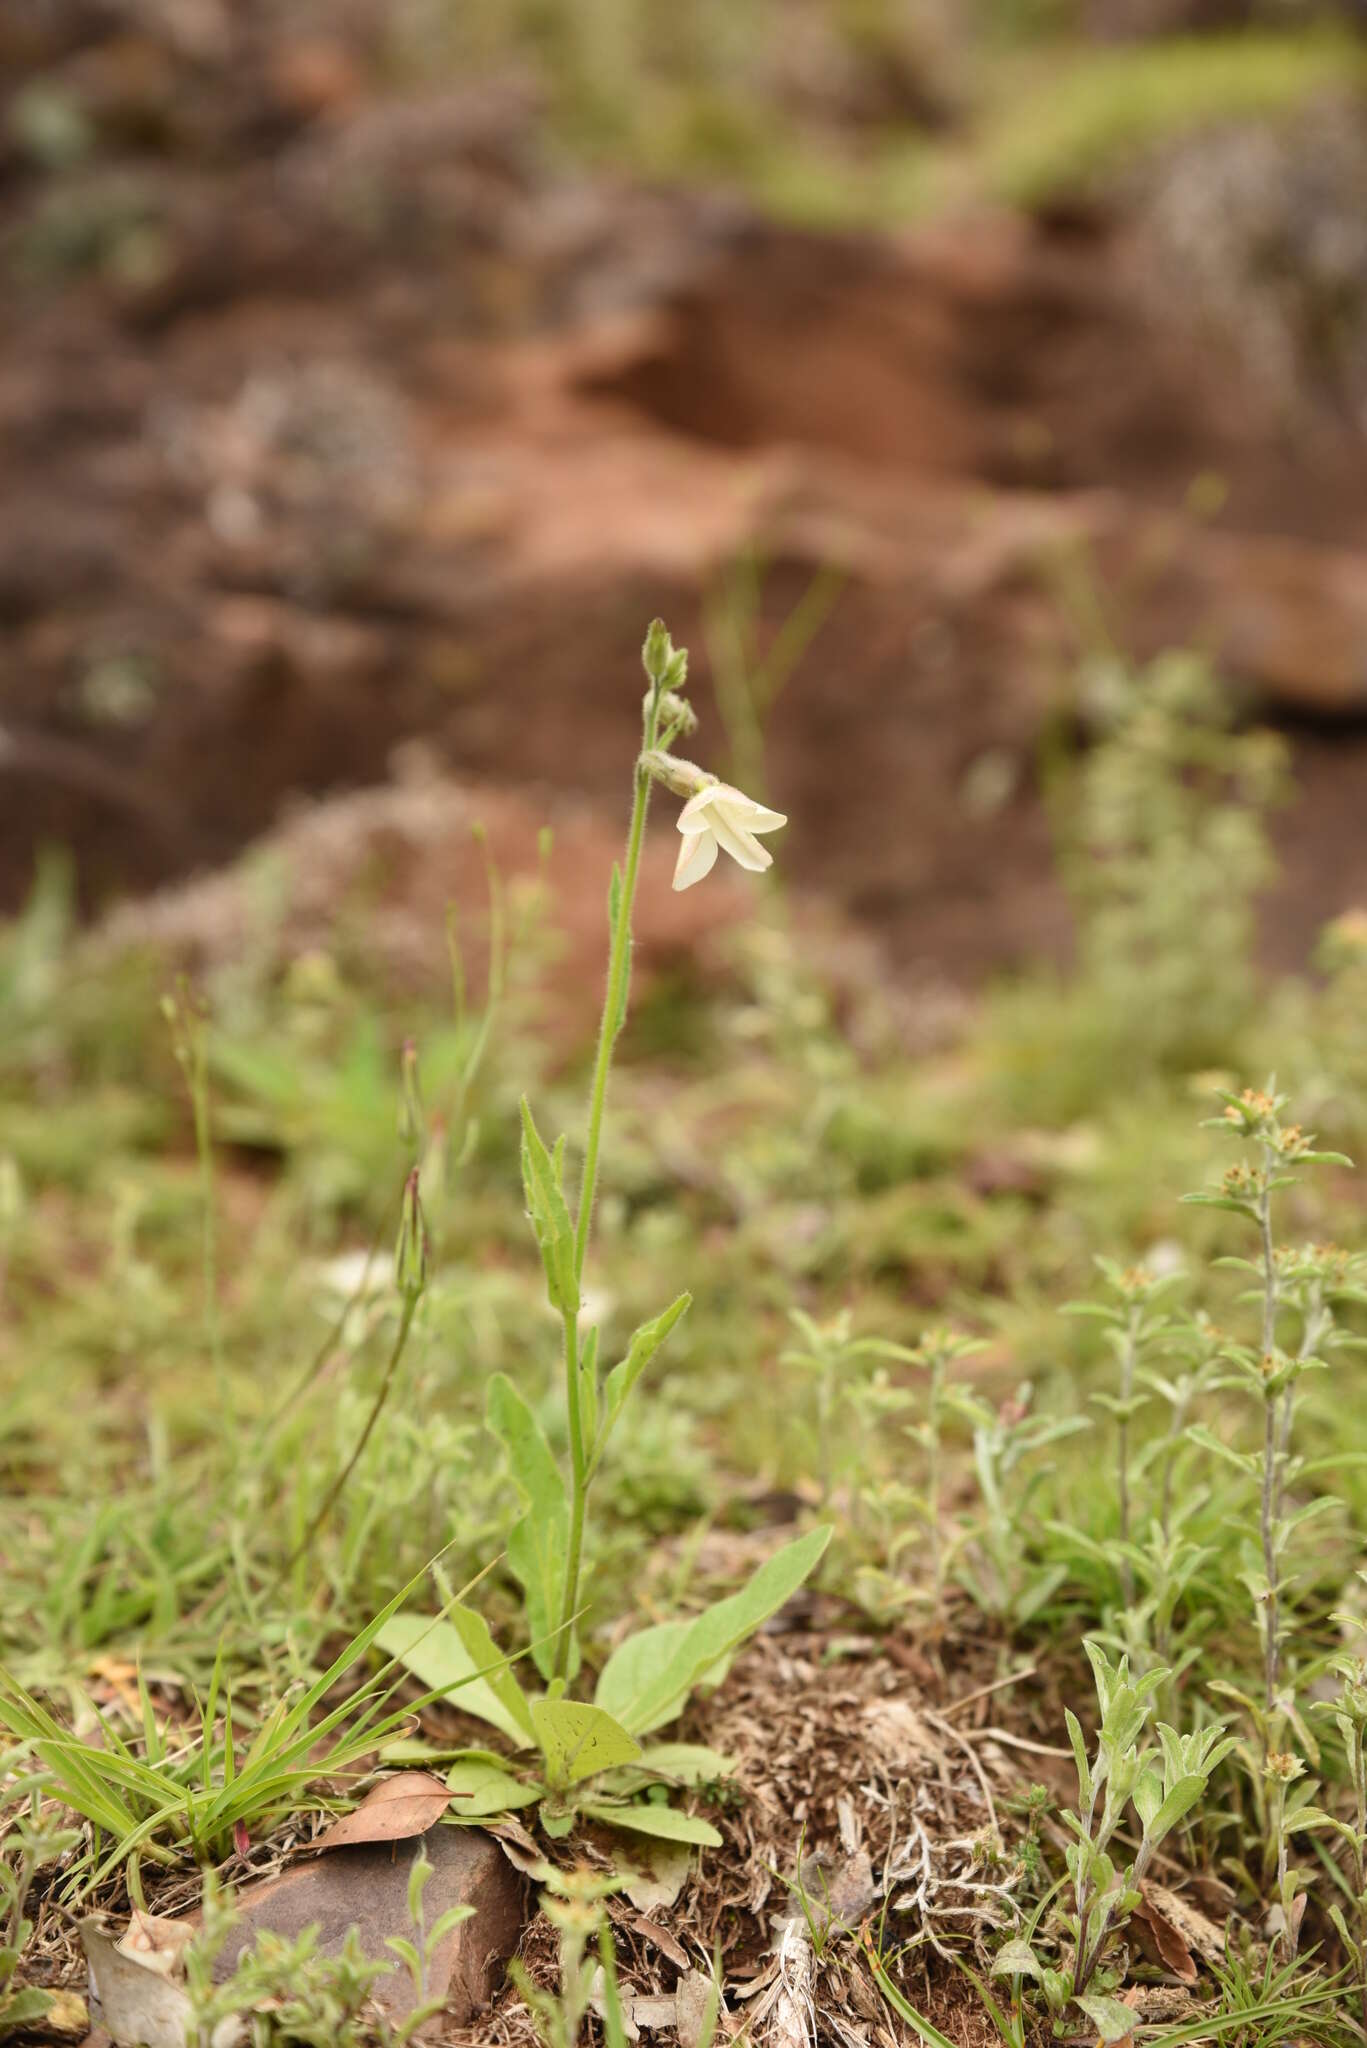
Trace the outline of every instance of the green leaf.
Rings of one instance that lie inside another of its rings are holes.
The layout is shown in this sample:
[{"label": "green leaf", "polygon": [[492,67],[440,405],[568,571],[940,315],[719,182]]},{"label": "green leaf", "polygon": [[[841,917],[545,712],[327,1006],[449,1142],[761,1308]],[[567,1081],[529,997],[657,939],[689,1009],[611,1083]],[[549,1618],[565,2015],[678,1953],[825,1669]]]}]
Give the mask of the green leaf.
[{"label": "green leaf", "polygon": [[1065,1708],[1065,1721],[1077,1768],[1080,1802],[1084,1807],[1092,1801],[1092,1776],[1081,1726],[1071,1709]]},{"label": "green leaf", "polygon": [[630,1732],[639,1736],[663,1724],[678,1714],[690,1691],[795,1593],[818,1563],[831,1537],[830,1527],[819,1527],[794,1540],[761,1565],[738,1593],[709,1607],[690,1624],[671,1623],[643,1632],[645,1643],[633,1637],[609,1660],[600,1677],[595,1698]]},{"label": "green leaf", "polygon": [[[568,1544],[569,1514],[564,1482],[543,1433],[528,1404],[505,1374],[495,1374],[489,1382],[486,1411],[488,1426],[503,1444],[526,1511],[508,1535],[507,1562],[523,1589],[534,1662],[548,1681],[555,1665],[555,1646],[551,1638],[558,1621]],[[573,1676],[578,1664],[577,1647],[571,1640],[568,1675]]]},{"label": "green leaf", "polygon": [[580,1811],[585,1815],[615,1828],[663,1840],[709,1847],[721,1847],[723,1839],[717,1830],[701,1818],[680,1812],[666,1805],[649,1802],[618,1804],[592,1802],[581,1805]]},{"label": "green leaf", "polygon": [[1041,1973],[1041,1967],[1028,1942],[1022,1939],[1007,1941],[992,1959],[991,1975],[1003,1975],[1024,1976],[1038,1981]]},{"label": "green leaf", "polygon": [[25,1986],[12,1988],[0,2001],[0,2035],[32,2027],[48,2013],[54,2001],[52,1993],[39,1987]]},{"label": "green leaf", "polygon": [[1102,2043],[1110,2044],[1130,2041],[1139,2025],[1139,2015],[1134,2009],[1109,1996],[1095,1993],[1074,1995],[1073,2002],[1094,2024]]},{"label": "green leaf", "polygon": [[665,1742],[650,1745],[642,1750],[637,1767],[643,1772],[658,1772],[661,1778],[689,1786],[705,1783],[714,1783],[731,1775],[735,1768],[735,1759],[703,1745]]},{"label": "green leaf", "polygon": [[520,1747],[530,1747],[536,1739],[524,1698],[504,1663],[500,1671],[500,1656],[481,1618],[458,1608],[478,1630],[469,1636],[452,1620],[439,1620],[409,1611],[392,1616],[375,1637],[379,1647],[415,1675],[428,1690],[452,1694],[460,1709],[488,1722]]},{"label": "green leaf", "polygon": [[521,1781],[484,1753],[472,1753],[469,1757],[456,1760],[448,1773],[445,1781],[453,1799],[450,1818],[461,1822],[478,1819],[533,1804],[541,1795],[541,1788]]},{"label": "green leaf", "polygon": [[558,1699],[539,1699],[532,1701],[530,1711],[546,1766],[547,1781],[554,1790],[564,1789],[602,1771],[636,1762],[642,1754],[638,1742],[608,1713],[598,1706]]},{"label": "green leaf", "polygon": [[521,1099],[522,1134],[521,1157],[523,1181],[528,1210],[541,1253],[550,1303],[565,1314],[577,1315],[580,1303],[576,1264],[575,1230],[562,1189],[563,1163],[563,1140],[557,1142],[555,1157],[548,1151],[536,1127],[526,1096]]},{"label": "green leaf", "polygon": [[672,1330],[691,1304],[692,1296],[686,1292],[680,1295],[657,1317],[640,1325],[631,1338],[626,1356],[607,1376],[604,1386],[604,1415],[601,1435],[595,1447],[594,1458],[595,1464],[634,1385]]},{"label": "green leaf", "polygon": [[1147,1831],[1149,1838],[1156,1844],[1198,1803],[1205,1793],[1208,1781],[1204,1775],[1189,1774],[1179,1778],[1169,1791]]},{"label": "green leaf", "polygon": [[1162,1805],[1163,1795],[1161,1774],[1151,1766],[1142,1772],[1132,1793],[1133,1803],[1146,1831],[1150,1828]]},{"label": "green leaf", "polygon": [[[655,1625],[630,1636],[611,1654],[600,1675],[595,1692],[595,1702],[625,1726],[632,1702],[644,1693],[657,1672],[664,1669],[686,1637],[691,1626],[688,1621],[676,1620]],[[686,1688],[679,1696],[676,1711],[681,1711],[688,1697]],[[674,1715],[665,1713],[653,1725],[660,1726]],[[643,1734],[650,1730],[637,1726],[632,1732]]]}]

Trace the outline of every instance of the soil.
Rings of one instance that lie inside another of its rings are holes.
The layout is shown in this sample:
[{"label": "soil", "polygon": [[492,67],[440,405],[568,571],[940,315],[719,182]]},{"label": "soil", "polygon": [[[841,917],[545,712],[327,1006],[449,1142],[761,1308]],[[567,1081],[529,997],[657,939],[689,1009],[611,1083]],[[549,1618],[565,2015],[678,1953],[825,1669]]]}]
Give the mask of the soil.
[{"label": "soil", "polygon": [[[111,38],[97,9],[42,74],[80,83],[105,154],[64,181],[0,161],[0,255],[17,281],[0,364],[0,903],[21,901],[43,841],[71,844],[86,908],[223,862],[275,821],[286,799],[384,783],[397,745],[418,737],[466,790],[519,790],[548,811],[567,798],[618,817],[644,622],[659,612],[692,651],[702,759],[722,761],[705,624],[729,565],[750,550],[764,563],[761,629],[775,632],[825,566],[840,571],[839,599],[794,670],[769,736],[770,794],[790,815],[785,870],[877,931],[895,962],[964,981],[1067,943],[1035,767],[1088,631],[1078,591],[1098,592],[1114,641],[1141,656],[1193,638],[1212,647],[1244,704],[1290,731],[1301,795],[1278,824],[1285,880],[1266,910],[1267,951],[1278,963],[1303,962],[1318,924],[1367,891],[1367,468],[1360,434],[1331,412],[1290,432],[1224,353],[1155,318],[1124,218],[967,218],[888,240],[773,227],[728,197],[631,188],[554,166],[522,89],[379,96],[341,38],[265,41],[207,142],[172,119],[185,56],[142,31]],[[193,58],[202,96],[216,60]]]}]

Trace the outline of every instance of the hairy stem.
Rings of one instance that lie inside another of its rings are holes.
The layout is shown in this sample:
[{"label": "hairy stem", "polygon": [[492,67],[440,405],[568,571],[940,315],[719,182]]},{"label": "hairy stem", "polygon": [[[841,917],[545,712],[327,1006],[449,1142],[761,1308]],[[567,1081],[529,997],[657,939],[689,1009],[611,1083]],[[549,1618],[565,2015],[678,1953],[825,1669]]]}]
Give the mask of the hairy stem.
[{"label": "hairy stem", "polygon": [[[1264,1619],[1264,1665],[1266,1724],[1264,1751],[1270,1748],[1280,1661],[1280,1628],[1278,1570],[1275,1531],[1279,1508],[1281,1458],[1279,1454],[1276,1400],[1269,1395],[1265,1400],[1265,1424],[1260,1516],[1260,1535],[1267,1586]],[[1271,1189],[1265,1184],[1259,1196],[1257,1217],[1262,1243],[1263,1283],[1262,1356],[1265,1368],[1270,1371],[1275,1345],[1278,1290],[1271,1222]],[[1270,1179],[1273,1162],[1271,1149],[1264,1146],[1264,1180]]]},{"label": "hairy stem", "polygon": [[[631,946],[631,923],[651,785],[649,770],[638,760],[635,775],[634,796],[620,893],[611,939],[608,978],[591,1089],[584,1164],[576,1226],[576,1276],[582,1279],[591,1228],[608,1079],[614,1047],[623,1022]],[[655,746],[660,692],[657,686],[650,693],[644,719],[643,753]]]}]

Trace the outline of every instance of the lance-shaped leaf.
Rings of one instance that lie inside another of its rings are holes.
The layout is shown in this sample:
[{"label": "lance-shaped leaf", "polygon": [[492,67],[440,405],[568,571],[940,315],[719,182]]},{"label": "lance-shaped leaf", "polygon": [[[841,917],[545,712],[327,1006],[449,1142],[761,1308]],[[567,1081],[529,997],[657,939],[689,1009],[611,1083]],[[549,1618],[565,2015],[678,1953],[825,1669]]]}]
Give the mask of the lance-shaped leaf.
[{"label": "lance-shaped leaf", "polygon": [[558,1142],[554,1156],[548,1151],[536,1127],[528,1101],[524,1096],[521,1102],[522,1133],[521,1154],[522,1174],[528,1210],[541,1253],[550,1303],[565,1314],[577,1315],[580,1303],[575,1254],[575,1232],[563,1191],[563,1138]]},{"label": "lance-shaped leaf", "polygon": [[[495,1374],[489,1383],[486,1410],[488,1425],[505,1446],[511,1472],[521,1496],[525,1511],[508,1535],[507,1562],[523,1589],[534,1660],[543,1677],[550,1679],[554,1669],[555,1645],[550,1638],[559,1620],[558,1605],[561,1596],[568,1545],[569,1512],[564,1482],[536,1416],[505,1374]],[[577,1667],[577,1652],[571,1641],[569,1677]]]},{"label": "lance-shaped leaf", "polygon": [[738,1593],[710,1607],[690,1623],[665,1623],[628,1640],[605,1664],[595,1697],[633,1735],[645,1734],[675,1717],[692,1690],[798,1590],[818,1562],[830,1539],[830,1527],[820,1527],[791,1542],[760,1566]]},{"label": "lance-shaped leaf", "polygon": [[630,1392],[669,1334],[691,1304],[692,1295],[686,1292],[679,1296],[661,1314],[639,1326],[632,1336],[626,1355],[608,1374],[603,1386],[603,1419],[601,1431],[594,1446],[594,1464],[598,1461]]}]

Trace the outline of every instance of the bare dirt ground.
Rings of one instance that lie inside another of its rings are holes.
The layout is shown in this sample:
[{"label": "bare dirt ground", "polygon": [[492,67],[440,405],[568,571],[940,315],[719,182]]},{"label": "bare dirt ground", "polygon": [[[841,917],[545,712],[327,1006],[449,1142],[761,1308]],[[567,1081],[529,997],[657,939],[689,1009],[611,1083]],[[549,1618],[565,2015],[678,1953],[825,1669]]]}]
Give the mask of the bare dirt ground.
[{"label": "bare dirt ground", "polygon": [[0,250],[13,283],[0,364],[0,901],[20,901],[40,842],[72,844],[87,906],[219,863],[274,822],[285,799],[384,782],[396,743],[417,738],[465,786],[529,791],[529,817],[570,796],[617,820],[641,627],[656,612],[694,649],[702,758],[720,758],[702,608],[740,551],[763,557],[763,617],[776,628],[825,567],[840,571],[840,595],[786,688],[769,744],[771,790],[790,815],[788,872],[877,929],[895,960],[967,980],[1067,940],[1035,772],[1042,732],[1070,710],[1066,678],[1096,636],[1093,593],[1115,643],[1142,656],[1175,641],[1210,645],[1248,706],[1292,731],[1301,795],[1279,825],[1286,879],[1267,911],[1268,953],[1299,962],[1320,920],[1367,892],[1367,469],[1360,431],[1274,416],[1226,353],[1154,318],[1123,220],[973,217],[889,241],[779,229],[728,198],[631,188],[552,167],[530,97],[517,86],[377,97],[338,41],[265,36],[231,52],[107,26],[99,9],[59,47],[23,45],[20,64],[78,86],[104,140],[91,168],[52,181],[12,151],[0,160]]}]

